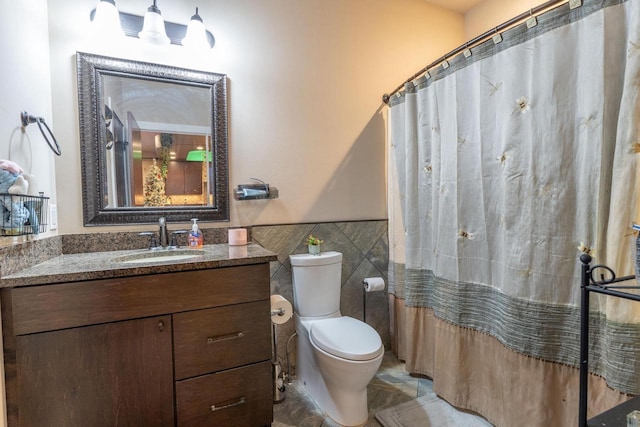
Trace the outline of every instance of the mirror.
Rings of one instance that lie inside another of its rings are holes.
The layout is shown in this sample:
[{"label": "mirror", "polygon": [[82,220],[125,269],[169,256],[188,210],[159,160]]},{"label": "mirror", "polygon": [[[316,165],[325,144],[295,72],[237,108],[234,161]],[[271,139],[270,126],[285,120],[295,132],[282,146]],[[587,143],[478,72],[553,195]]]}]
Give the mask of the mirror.
[{"label": "mirror", "polygon": [[226,75],[101,56],[77,52],[78,98],[83,189],[83,217],[85,226],[142,223],[155,223],[161,215],[174,222],[197,218],[201,221],[229,221],[228,181]]}]

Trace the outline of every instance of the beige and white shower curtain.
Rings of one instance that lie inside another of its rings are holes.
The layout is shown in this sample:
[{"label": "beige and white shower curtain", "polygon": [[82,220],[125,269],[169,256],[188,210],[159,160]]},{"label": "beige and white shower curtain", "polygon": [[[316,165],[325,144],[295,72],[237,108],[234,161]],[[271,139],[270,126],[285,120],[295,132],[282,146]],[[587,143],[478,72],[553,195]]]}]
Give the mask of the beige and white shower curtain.
[{"label": "beige and white shower curtain", "polygon": [[[502,43],[486,42],[472,49],[472,56],[451,58],[448,68],[439,67],[411,84],[391,100],[389,140],[389,284],[394,351],[407,362],[407,370],[433,377],[435,391],[454,405],[477,411],[498,426],[577,426],[578,390],[580,266],[578,258],[582,251],[591,253],[598,264],[608,264],[620,275],[633,274],[635,236],[631,229],[636,201],[636,164],[640,143],[640,0],[617,1],[587,0],[576,10],[566,4],[541,16],[536,27],[529,29],[523,24],[504,33]],[[589,412],[591,416],[640,392],[640,303],[592,296]]]}]

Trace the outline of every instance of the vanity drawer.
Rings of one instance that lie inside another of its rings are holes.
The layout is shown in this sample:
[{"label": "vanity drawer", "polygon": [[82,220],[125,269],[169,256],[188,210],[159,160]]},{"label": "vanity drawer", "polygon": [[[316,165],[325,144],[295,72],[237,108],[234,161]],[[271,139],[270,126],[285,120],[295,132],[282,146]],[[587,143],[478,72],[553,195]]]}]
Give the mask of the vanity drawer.
[{"label": "vanity drawer", "polygon": [[271,340],[270,335],[270,300],[260,301],[175,314],[173,318],[175,370],[175,378],[179,380],[270,359]]},{"label": "vanity drawer", "polygon": [[273,418],[273,401],[271,377],[272,367],[270,360],[269,361],[176,382],[176,399],[177,421],[178,427],[211,426],[240,427],[251,427],[270,426]]},{"label": "vanity drawer", "polygon": [[11,310],[13,332],[18,335],[152,316],[269,299],[270,294],[269,263],[260,264],[118,278],[47,285],[1,289],[3,311]]}]

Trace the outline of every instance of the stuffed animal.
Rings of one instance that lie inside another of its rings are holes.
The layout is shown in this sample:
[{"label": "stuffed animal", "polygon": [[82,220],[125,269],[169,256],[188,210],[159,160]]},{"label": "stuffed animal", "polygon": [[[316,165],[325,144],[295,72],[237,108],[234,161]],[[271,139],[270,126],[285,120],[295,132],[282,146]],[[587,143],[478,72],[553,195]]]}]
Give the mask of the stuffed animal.
[{"label": "stuffed animal", "polygon": [[14,163],[4,160],[0,160],[0,221],[1,227],[5,234],[15,235],[20,234],[23,227],[29,220],[31,215],[30,210],[24,203],[22,198],[13,196],[14,194],[26,195],[29,189],[29,184],[23,175],[21,168]]},{"label": "stuffed animal", "polygon": [[4,160],[0,159],[0,169],[4,169],[9,171],[15,174],[21,174],[24,172],[22,168],[16,163],[8,160]]}]

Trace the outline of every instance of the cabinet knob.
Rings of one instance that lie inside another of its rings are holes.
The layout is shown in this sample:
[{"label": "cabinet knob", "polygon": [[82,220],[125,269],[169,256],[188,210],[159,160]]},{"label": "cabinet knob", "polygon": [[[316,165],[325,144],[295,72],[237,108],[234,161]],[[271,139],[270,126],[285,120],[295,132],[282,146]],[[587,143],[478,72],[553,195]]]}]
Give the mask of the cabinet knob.
[{"label": "cabinet knob", "polygon": [[158,328],[159,332],[163,332],[165,328],[165,324],[163,320],[160,320],[158,323]]}]

